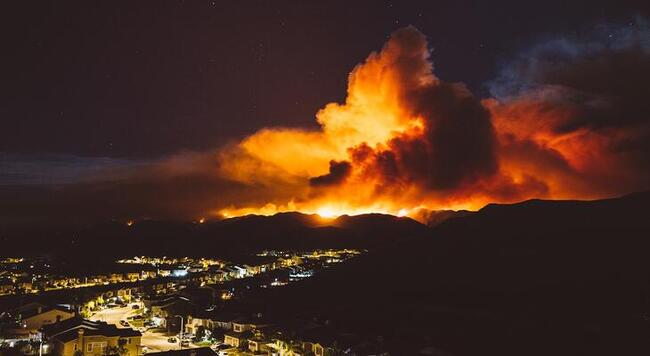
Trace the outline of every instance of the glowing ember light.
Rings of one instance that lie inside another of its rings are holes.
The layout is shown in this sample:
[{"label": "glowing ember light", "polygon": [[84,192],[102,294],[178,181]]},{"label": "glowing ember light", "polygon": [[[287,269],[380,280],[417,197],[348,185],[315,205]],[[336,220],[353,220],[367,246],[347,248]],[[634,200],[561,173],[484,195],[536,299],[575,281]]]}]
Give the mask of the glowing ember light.
[{"label": "glowing ember light", "polygon": [[133,220],[128,220],[126,223],[126,225],[130,227],[131,226],[135,223],[134,222]]},{"label": "glowing ember light", "polygon": [[205,218],[200,218],[198,222],[201,224],[205,223]]},{"label": "glowing ember light", "polygon": [[341,214],[337,214],[332,208],[328,207],[321,207],[323,208],[319,208],[316,212],[317,215],[324,218],[334,218]]}]

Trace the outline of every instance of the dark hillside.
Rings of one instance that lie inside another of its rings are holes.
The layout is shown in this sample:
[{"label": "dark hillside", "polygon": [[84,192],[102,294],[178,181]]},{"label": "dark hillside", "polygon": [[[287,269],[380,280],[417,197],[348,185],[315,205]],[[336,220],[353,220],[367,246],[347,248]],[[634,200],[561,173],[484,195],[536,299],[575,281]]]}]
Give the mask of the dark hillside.
[{"label": "dark hillside", "polygon": [[650,268],[650,220],[646,214],[650,205],[650,193],[641,193],[615,199],[587,202],[565,201],[531,201],[510,205],[491,205],[472,215],[447,221],[434,230],[432,238],[399,242],[394,246],[382,248],[302,283],[261,296],[262,305],[282,305],[268,311],[294,315],[319,315],[333,320],[341,327],[358,333],[383,336],[397,354],[416,354],[421,347],[432,345],[458,355],[540,355],[649,354],[650,325],[648,321]]}]

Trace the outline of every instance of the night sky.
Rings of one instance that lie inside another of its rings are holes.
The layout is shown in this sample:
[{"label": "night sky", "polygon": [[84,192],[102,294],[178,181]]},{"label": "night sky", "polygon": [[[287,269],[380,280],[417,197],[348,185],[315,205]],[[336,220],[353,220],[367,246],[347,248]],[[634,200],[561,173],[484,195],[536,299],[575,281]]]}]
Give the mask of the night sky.
[{"label": "night sky", "polygon": [[[429,209],[477,209],[490,202],[512,202],[535,198],[562,199],[595,199],[650,189],[650,108],[646,99],[650,69],[650,4],[646,1],[561,1],[103,1],[16,1],[3,3],[0,12],[0,98],[0,234],[4,223],[31,224],[36,221],[64,221],[76,224],[94,221],[160,218],[193,219],[286,211],[325,212],[331,214],[410,211],[418,207]],[[367,106],[346,102],[349,76],[369,72],[355,94],[372,98]],[[338,103],[342,115],[328,118],[334,129],[319,126],[315,115],[329,103]],[[389,77],[374,73],[373,65],[382,65]],[[373,90],[380,84],[391,88],[389,95]],[[346,140],[348,132],[366,134]]]},{"label": "night sky", "polygon": [[445,80],[466,82],[477,95],[485,96],[484,82],[495,76],[502,61],[528,43],[552,34],[577,33],[594,24],[631,21],[635,16],[647,14],[648,5],[618,1],[513,1],[509,2],[367,1],[112,1],[108,2],[38,1],[16,1],[2,5],[3,54],[0,58],[2,89],[0,152],[15,154],[61,154],[123,158],[152,158],[186,149],[196,150],[213,148],[267,126],[292,126],[315,127],[314,115],[325,103],[344,100],[347,74],[365,55],[379,48],[393,30],[412,24],[428,37],[437,76]]}]

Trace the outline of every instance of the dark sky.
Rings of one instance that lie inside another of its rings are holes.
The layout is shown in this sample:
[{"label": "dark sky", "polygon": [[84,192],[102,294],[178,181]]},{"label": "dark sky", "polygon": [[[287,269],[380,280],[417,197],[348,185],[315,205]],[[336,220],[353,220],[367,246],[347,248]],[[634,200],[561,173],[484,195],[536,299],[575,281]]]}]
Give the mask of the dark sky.
[{"label": "dark sky", "polygon": [[483,83],[496,75],[501,60],[529,42],[547,34],[572,32],[597,23],[623,21],[648,14],[645,2],[599,1],[513,1],[509,2],[469,1],[172,1],[15,1],[3,3],[1,10],[2,55],[0,59],[0,152],[15,154],[62,154],[124,158],[156,157],[184,149],[197,150],[213,148],[266,126],[315,126],[314,113],[327,102],[344,100],[347,74],[373,50],[379,50],[390,32],[412,23],[425,34],[433,47],[434,71],[444,80],[466,82],[478,96],[486,95]]}]

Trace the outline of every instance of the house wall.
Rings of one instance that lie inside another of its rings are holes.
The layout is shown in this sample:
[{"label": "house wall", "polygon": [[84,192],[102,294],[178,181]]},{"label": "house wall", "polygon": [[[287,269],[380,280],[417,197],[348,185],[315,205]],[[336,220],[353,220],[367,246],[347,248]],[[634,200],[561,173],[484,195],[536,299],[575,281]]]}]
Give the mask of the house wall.
[{"label": "house wall", "polygon": [[196,332],[200,326],[202,326],[206,329],[209,330],[213,330],[215,326],[213,321],[208,319],[192,318],[190,322],[186,324],[185,325],[185,332],[188,333],[196,333]]},{"label": "house wall", "polygon": [[74,355],[77,350],[77,340],[73,340],[66,343],[63,343],[57,342],[55,347],[54,349],[54,353],[61,356],[74,356]]},{"label": "house wall", "polygon": [[[103,356],[109,347],[118,347],[118,344],[119,337],[109,337],[98,335],[91,336],[83,336],[83,356]],[[75,356],[75,352],[81,348],[81,345],[78,338],[65,343],[56,342],[54,354],[60,356]],[[136,337],[122,338],[128,340],[124,347],[126,351],[122,356],[137,356],[141,354],[141,337]],[[106,345],[102,349],[101,345]]]},{"label": "house wall", "polygon": [[238,332],[243,332],[248,330],[251,329],[250,325],[246,324],[232,323],[233,327],[233,331]]},{"label": "house wall", "polygon": [[229,336],[230,335],[225,335],[224,338],[224,343],[231,346],[235,347],[239,347],[240,340],[237,338]]}]

